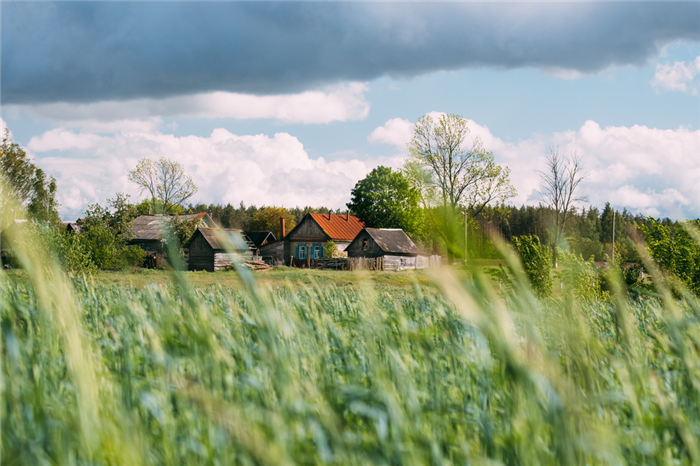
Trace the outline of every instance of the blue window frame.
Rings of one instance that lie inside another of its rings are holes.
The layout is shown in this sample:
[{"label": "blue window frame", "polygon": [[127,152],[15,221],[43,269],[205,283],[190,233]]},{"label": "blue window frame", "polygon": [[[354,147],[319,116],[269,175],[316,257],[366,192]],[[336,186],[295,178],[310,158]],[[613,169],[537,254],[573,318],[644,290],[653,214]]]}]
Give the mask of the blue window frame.
[{"label": "blue window frame", "polygon": [[301,244],[297,245],[297,258],[300,259],[306,259],[307,257],[307,248],[304,244]]},{"label": "blue window frame", "polygon": [[321,243],[313,243],[312,250],[312,259],[321,259],[323,256],[323,249]]}]

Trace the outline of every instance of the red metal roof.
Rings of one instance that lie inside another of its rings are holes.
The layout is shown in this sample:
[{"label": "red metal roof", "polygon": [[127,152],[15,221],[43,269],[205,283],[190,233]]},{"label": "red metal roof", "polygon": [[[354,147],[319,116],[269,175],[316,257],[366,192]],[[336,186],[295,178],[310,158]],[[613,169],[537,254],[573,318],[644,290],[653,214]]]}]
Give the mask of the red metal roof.
[{"label": "red metal roof", "polygon": [[357,217],[350,215],[346,221],[346,215],[340,215],[332,214],[329,221],[329,214],[310,213],[311,216],[324,231],[334,241],[352,241],[365,226]]}]

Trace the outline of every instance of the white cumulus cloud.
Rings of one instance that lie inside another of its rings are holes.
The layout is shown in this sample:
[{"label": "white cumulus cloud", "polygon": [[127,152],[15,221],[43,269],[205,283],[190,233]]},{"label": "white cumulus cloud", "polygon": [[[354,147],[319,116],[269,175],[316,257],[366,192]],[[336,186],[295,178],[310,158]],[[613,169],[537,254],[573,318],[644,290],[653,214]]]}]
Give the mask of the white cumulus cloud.
[{"label": "white cumulus cloud", "polygon": [[698,76],[700,76],[700,56],[693,61],[689,62],[676,62],[672,64],[657,64],[655,74],[651,82],[653,87],[659,90],[677,91],[687,93],[694,95],[698,95]]},{"label": "white cumulus cloud", "polygon": [[[675,217],[700,217],[700,131],[683,128],[666,130],[642,126],[602,128],[598,123],[588,120],[578,130],[535,136],[515,143],[507,142],[492,134],[489,128],[468,119],[469,138],[480,137],[485,149],[494,152],[496,161],[511,168],[511,179],[519,194],[511,201],[516,205],[538,202],[537,192],[540,182],[537,171],[544,169],[543,154],[548,147],[558,147],[563,154],[577,153],[582,156],[587,176],[580,187],[582,195],[586,195],[591,205],[600,207],[609,202],[618,208],[625,208],[647,215],[669,215]],[[412,123],[405,120],[393,119],[373,131],[373,142],[381,142],[404,148],[411,136],[402,130]],[[439,117],[440,113],[432,113],[433,118]]]},{"label": "white cumulus cloud", "polygon": [[6,105],[8,111],[23,111],[37,117],[51,121],[64,128],[78,128],[82,131],[95,133],[130,132],[141,132],[156,129],[162,122],[162,118],[200,118],[205,119],[228,118],[241,120],[248,119],[270,119],[287,123],[322,124],[338,121],[360,120],[367,117],[370,106],[364,96],[368,86],[363,83],[352,82],[332,87],[324,91],[316,90],[293,94],[264,96],[226,92],[214,92],[157,99],[146,98],[123,101],[105,101],[81,104],[63,102],[37,105]]},{"label": "white cumulus cloud", "polygon": [[53,129],[31,139],[27,146],[47,171],[58,179],[59,187],[59,202],[63,205],[62,216],[69,219],[77,217],[88,204],[113,197],[116,192],[125,192],[137,197],[138,193],[134,185],[128,182],[127,175],[140,159],[166,157],[181,163],[199,189],[192,202],[216,203],[278,205],[290,207],[310,205],[343,208],[355,183],[380,163],[395,166],[400,165],[400,159],[363,160],[353,159],[331,161],[310,158],[301,142],[289,133],[278,133],[271,137],[266,135],[237,135],[219,127],[206,137],[192,136],[178,137],[156,131],[150,131],[101,135],[79,133],[64,129]]},{"label": "white cumulus cloud", "polygon": [[407,144],[411,139],[413,134],[414,124],[408,120],[399,118],[395,118],[389,120],[382,126],[376,128],[367,138],[368,142],[378,144],[390,144],[405,149]]}]

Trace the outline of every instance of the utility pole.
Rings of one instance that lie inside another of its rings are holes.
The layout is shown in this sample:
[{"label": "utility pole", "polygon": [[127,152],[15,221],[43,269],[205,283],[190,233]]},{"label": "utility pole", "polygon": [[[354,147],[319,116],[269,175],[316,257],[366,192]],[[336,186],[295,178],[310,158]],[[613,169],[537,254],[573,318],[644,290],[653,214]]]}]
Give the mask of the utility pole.
[{"label": "utility pole", "polygon": [[616,212],[613,208],[613,215],[612,236],[612,262],[614,265],[615,259],[615,230],[616,216]]}]

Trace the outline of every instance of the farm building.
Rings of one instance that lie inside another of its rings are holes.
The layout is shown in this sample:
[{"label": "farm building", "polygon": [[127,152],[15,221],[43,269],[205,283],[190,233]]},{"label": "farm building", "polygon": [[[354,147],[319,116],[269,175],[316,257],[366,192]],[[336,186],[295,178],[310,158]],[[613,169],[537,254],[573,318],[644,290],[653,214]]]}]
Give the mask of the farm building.
[{"label": "farm building", "polygon": [[[136,245],[148,252],[160,252],[162,248],[162,240],[164,237],[165,226],[171,217],[159,215],[143,215],[138,217],[134,220],[132,228],[133,236],[129,241],[129,245]],[[214,227],[216,226],[212,218],[206,213],[198,213],[196,214],[185,214],[177,216],[182,221],[198,221],[198,224],[204,227]]]},{"label": "farm building", "polygon": [[386,229],[364,228],[354,239],[346,249],[349,259],[351,268],[369,268],[383,270],[397,270],[438,267],[440,263],[440,256],[432,256],[420,250],[402,229]]},{"label": "farm building", "polygon": [[265,245],[276,241],[274,234],[270,231],[245,231],[244,234],[255,246],[258,249]]},{"label": "farm building", "polygon": [[[213,271],[224,270],[231,267],[235,260],[251,260],[258,250],[253,243],[241,230],[212,228],[198,228],[189,240],[183,246],[189,250],[188,265],[188,270],[200,270]],[[232,252],[227,252],[230,246],[237,248]],[[241,244],[241,238],[245,244]]]},{"label": "farm building", "polygon": [[79,233],[80,231],[80,225],[76,222],[71,222],[65,221],[61,223],[66,227],[66,232],[71,233]]},{"label": "farm building", "polygon": [[364,224],[358,218],[347,213],[345,215],[309,213],[284,237],[283,254],[282,259],[288,265],[311,268],[316,260],[324,258],[324,249],[329,241],[333,241],[337,246],[339,251],[344,251],[360,231],[364,228]]}]

